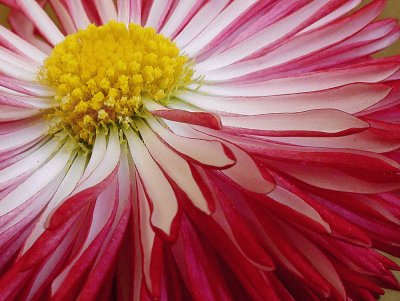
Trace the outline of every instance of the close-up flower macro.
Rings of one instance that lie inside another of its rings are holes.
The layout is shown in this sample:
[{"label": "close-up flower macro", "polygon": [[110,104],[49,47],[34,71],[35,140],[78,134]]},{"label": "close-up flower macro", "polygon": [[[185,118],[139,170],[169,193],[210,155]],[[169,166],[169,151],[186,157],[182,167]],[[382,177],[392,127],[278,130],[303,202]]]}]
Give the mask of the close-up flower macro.
[{"label": "close-up flower macro", "polygon": [[400,268],[396,257],[400,257],[400,51],[381,52],[400,40],[399,19],[382,17],[388,3],[381,0],[0,0],[0,8],[5,16],[0,28],[0,301],[324,301],[376,301],[390,290],[396,300],[400,300],[400,286],[395,274]]}]

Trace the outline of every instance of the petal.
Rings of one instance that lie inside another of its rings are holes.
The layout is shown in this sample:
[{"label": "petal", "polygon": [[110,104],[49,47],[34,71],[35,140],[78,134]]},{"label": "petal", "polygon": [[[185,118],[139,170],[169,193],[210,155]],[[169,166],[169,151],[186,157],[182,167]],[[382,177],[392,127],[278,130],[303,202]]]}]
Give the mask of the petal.
[{"label": "petal", "polygon": [[197,91],[207,93],[214,95],[231,96],[258,96],[277,95],[301,93],[313,91],[319,91],[355,83],[374,83],[382,81],[386,79],[398,71],[400,65],[395,62],[390,64],[372,64],[364,66],[354,66],[341,69],[336,69],[325,71],[320,71],[294,77],[270,80],[251,84],[235,85],[202,85]]},{"label": "petal", "polygon": [[117,12],[113,1],[111,0],[94,0],[94,3],[96,7],[99,14],[101,20],[103,24],[105,24],[110,21],[113,20],[117,20]]},{"label": "petal", "polygon": [[50,18],[47,14],[37,2],[32,0],[18,0],[18,5],[21,9],[31,21],[35,24],[38,29],[49,42],[54,46],[64,40],[64,36]]},{"label": "petal", "polygon": [[192,139],[176,135],[161,125],[157,120],[151,117],[145,119],[155,133],[174,149],[183,155],[188,157],[198,163],[213,167],[224,168],[231,166],[235,163],[233,156],[223,144],[219,142],[200,139]]},{"label": "petal", "polygon": [[2,42],[3,42],[12,49],[17,51],[22,54],[40,64],[44,61],[47,56],[46,54],[15,34],[8,29],[0,25],[0,38]]},{"label": "petal", "polygon": [[162,245],[159,239],[155,234],[150,225],[150,210],[148,201],[141,183],[137,181],[138,196],[137,205],[139,209],[139,217],[140,229],[139,233],[140,237],[140,243],[143,261],[142,272],[147,287],[153,296],[159,296],[160,292],[162,264]]},{"label": "petal", "polygon": [[201,33],[195,38],[185,47],[181,49],[191,57],[195,57],[203,48],[213,40],[223,33],[224,29],[225,30],[255,5],[257,1],[253,0],[239,0],[230,3],[220,14],[215,16],[215,17]]},{"label": "petal", "polygon": [[362,111],[377,103],[386,97],[392,89],[389,86],[377,84],[378,85],[362,84],[351,85],[315,92],[275,96],[263,97],[226,97],[206,95],[189,91],[179,95],[180,98],[198,107],[208,110],[244,115],[255,115],[275,113],[290,113],[321,109],[336,109],[347,113],[352,114]]},{"label": "petal", "polygon": [[118,0],[117,3],[117,9],[118,21],[121,22],[125,23],[127,26],[130,22],[130,13],[131,9],[130,4],[131,6],[131,1],[122,0]]},{"label": "petal", "polygon": [[355,177],[347,173],[334,169],[326,167],[307,166],[307,169],[302,166],[293,164],[263,160],[270,165],[302,181],[311,185],[325,189],[347,192],[370,194],[379,193],[387,191],[393,191],[400,188],[400,183],[395,181],[387,181],[383,183],[372,182]]},{"label": "petal", "polygon": [[351,149],[366,151],[372,151],[376,153],[381,153],[392,152],[400,147],[400,141],[387,139],[379,136],[373,133],[369,130],[365,130],[365,131],[340,137],[268,137],[269,140],[290,144],[302,146],[311,146],[324,148]]},{"label": "petal", "polygon": [[196,181],[190,166],[186,161],[173,151],[163,144],[151,130],[142,122],[138,120],[137,124],[140,133],[150,153],[154,159],[163,169],[168,175],[186,194],[195,206],[202,211],[208,214],[210,213],[210,207],[208,203],[207,198],[204,194],[206,192],[201,189]]},{"label": "petal", "polygon": [[116,199],[117,195],[117,182],[115,178],[108,187],[99,195],[94,203],[94,208],[91,218],[91,222],[88,234],[84,240],[78,251],[68,263],[68,264],[58,276],[53,280],[51,287],[52,298],[56,300],[75,299],[76,292],[76,288],[80,286],[81,282],[87,271],[91,266],[98,253],[100,248],[109,232],[112,224],[114,220],[117,208],[117,203]]},{"label": "petal", "polygon": [[320,215],[314,208],[309,205],[303,200],[294,194],[280,186],[276,186],[276,187],[272,192],[267,195],[277,202],[307,217],[320,225],[327,233],[331,232],[329,225]]},{"label": "petal", "polygon": [[177,109],[170,109],[162,106],[154,102],[146,101],[145,105],[148,110],[154,115],[162,118],[175,121],[203,126],[215,129],[221,129],[221,123],[218,115],[206,112],[190,112],[185,110]]},{"label": "petal", "polygon": [[48,222],[47,226],[50,230],[59,227],[67,220],[92,201],[94,197],[98,196],[104,189],[114,178],[118,168],[120,153],[120,145],[117,129],[110,129],[109,139],[106,152],[104,158],[95,170],[90,175],[87,179],[80,183],[68,198],[57,208],[53,212],[48,218]]},{"label": "petal", "polygon": [[210,1],[206,2],[198,12],[193,17],[177,36],[174,41],[181,49],[185,46],[190,42],[206,28],[221,12],[229,2],[228,0],[221,0],[219,1]]},{"label": "petal", "polygon": [[25,181],[14,190],[0,200],[0,212],[1,216],[5,215],[22,204],[42,189],[48,184],[64,169],[67,164],[69,159],[74,155],[73,149],[71,143],[66,143],[52,159],[41,168],[34,173]]},{"label": "petal", "polygon": [[195,69],[202,73],[210,70],[220,69],[218,68],[229,65],[242,59],[259,50],[280,39],[294,30],[308,19],[310,19],[322,8],[327,5],[325,3],[316,1],[312,1],[309,5],[304,6],[289,16],[280,20],[261,30],[248,38],[225,51],[209,58],[197,65]]},{"label": "petal", "polygon": [[369,124],[349,114],[337,110],[327,109],[321,109],[297,113],[277,114],[270,114],[250,116],[230,117],[221,117],[224,129],[237,133],[245,133],[258,135],[275,136],[308,136],[341,135],[345,133],[349,133],[356,132],[369,127]]},{"label": "petal", "polygon": [[52,47],[47,42],[35,36],[35,27],[33,23],[28,19],[26,17],[23,13],[18,10],[12,10],[8,16],[8,20],[14,31],[21,37],[33,45],[47,54],[51,53]]},{"label": "petal", "polygon": [[147,27],[151,27],[155,28],[158,33],[160,29],[160,28],[164,21],[174,1],[170,0],[164,0],[166,1],[159,2],[155,1],[149,4],[150,5],[150,9],[149,14],[147,18],[145,26]]},{"label": "petal", "polygon": [[65,0],[65,3],[74,23],[75,27],[78,29],[86,29],[91,23],[83,5],[81,0]]},{"label": "petal", "polygon": [[71,192],[75,189],[82,174],[84,170],[86,161],[86,156],[82,155],[77,155],[66,175],[59,187],[57,191],[51,199],[45,210],[38,221],[36,225],[27,239],[23,248],[20,256],[23,256],[36,242],[40,236],[45,230],[45,223],[48,216],[59,204],[63,202],[65,198],[69,196]]},{"label": "petal", "polygon": [[171,236],[171,227],[177,213],[178,209],[177,199],[171,185],[149,153],[142,141],[139,138],[136,133],[135,133],[131,129],[124,131],[128,141],[131,155],[136,167],[143,186],[148,196],[148,199],[152,205],[151,220],[152,225],[164,232],[166,236]]},{"label": "petal", "polygon": [[14,182],[35,170],[49,159],[52,154],[57,151],[62,142],[55,139],[51,139],[51,140],[31,154],[27,156],[21,160],[11,165],[6,168],[0,170],[0,190],[10,185]]},{"label": "petal", "polygon": [[[268,173],[262,171],[252,157],[250,156],[242,149],[234,144],[229,142],[225,134],[218,131],[209,131],[198,128],[195,130],[188,127],[177,126],[175,123],[167,123],[177,134],[193,138],[202,139],[216,139],[230,149],[236,159],[236,164],[229,168],[220,171],[240,187],[250,192],[258,194],[266,194],[273,190],[275,186],[274,181]],[[249,169],[253,171],[250,173],[245,171]]]},{"label": "petal", "polygon": [[33,142],[38,140],[46,135],[49,129],[48,125],[44,123],[37,123],[27,127],[9,134],[0,135],[0,154],[6,153]]},{"label": "petal", "polygon": [[[206,73],[206,78],[210,80],[223,80],[224,78],[219,76],[225,74],[232,77],[231,70],[234,70],[236,77],[275,66],[312,53],[321,49],[337,43],[352,35],[362,29],[377,17],[384,7],[384,1],[375,1],[372,5],[363,10],[358,11],[356,14],[348,17],[321,28],[299,36],[284,44],[275,50],[259,58],[241,63],[230,68],[217,71],[216,73]],[[272,37],[266,37],[262,35],[263,31],[256,36],[256,42],[245,40],[245,47],[239,43],[234,47],[223,53],[214,57],[207,62],[199,65],[199,72],[203,72],[209,70],[214,70],[238,61],[262,47],[265,47],[265,40],[273,42],[280,37],[274,37],[279,30],[272,28],[265,28],[267,35],[272,35]],[[312,13],[322,6],[319,2],[314,1],[308,6],[316,6],[312,10],[307,6],[303,8],[305,14]],[[297,26],[295,22],[285,19],[281,21],[285,25],[289,24],[294,27]],[[278,28],[282,25],[278,22],[270,27],[278,26]],[[299,14],[303,11],[300,10],[294,14]],[[351,26],[347,23],[351,20]],[[300,18],[300,23],[304,17]]]},{"label": "petal", "polygon": [[187,26],[186,23],[192,19],[193,15],[197,13],[200,8],[204,5],[204,0],[188,0],[183,2],[182,2],[174,8],[172,13],[168,17],[160,32],[163,35],[172,39],[183,29],[185,30]]},{"label": "petal", "polygon": [[25,119],[35,116],[41,113],[41,111],[36,109],[31,109],[16,107],[4,105],[0,105],[0,122],[5,122],[14,121],[18,120]]},{"label": "petal", "polygon": [[71,34],[77,31],[77,28],[76,28],[71,16],[66,8],[60,1],[56,0],[49,0],[50,4],[55,12],[60,22],[64,29],[66,34]]},{"label": "petal", "polygon": [[143,0],[129,0],[131,5],[130,13],[131,12],[130,18],[130,22],[142,25],[142,9],[144,5],[143,2]]}]

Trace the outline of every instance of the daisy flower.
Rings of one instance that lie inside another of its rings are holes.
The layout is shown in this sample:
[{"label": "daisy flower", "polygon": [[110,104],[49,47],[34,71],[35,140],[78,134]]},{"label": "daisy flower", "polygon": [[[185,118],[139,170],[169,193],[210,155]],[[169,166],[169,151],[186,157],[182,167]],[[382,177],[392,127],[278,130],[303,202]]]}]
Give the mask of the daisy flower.
[{"label": "daisy flower", "polygon": [[384,0],[373,0],[359,9],[360,0],[100,0],[0,0],[11,9],[8,18],[10,27],[0,26],[0,301],[29,300],[85,301],[92,300],[233,301],[373,301],[384,293],[383,288],[400,289],[392,271],[400,268],[385,255],[400,256],[400,56],[377,59],[371,56],[399,39],[400,27],[394,19],[376,20],[385,6]]}]

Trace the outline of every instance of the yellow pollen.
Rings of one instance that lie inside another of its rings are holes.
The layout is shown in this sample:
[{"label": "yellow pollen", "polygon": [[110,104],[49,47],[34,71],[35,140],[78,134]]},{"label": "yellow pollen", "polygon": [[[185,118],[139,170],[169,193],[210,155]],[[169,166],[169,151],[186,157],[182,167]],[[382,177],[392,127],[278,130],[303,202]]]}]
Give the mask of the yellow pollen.
[{"label": "yellow pollen", "polygon": [[62,42],[55,47],[38,74],[39,81],[54,88],[57,94],[56,98],[60,105],[48,115],[56,120],[55,130],[64,129],[79,142],[89,145],[93,144],[96,133],[100,127],[108,127],[115,124],[119,126],[128,126],[132,119],[143,114],[143,98],[149,98],[157,102],[165,104],[176,91],[191,83],[193,72],[191,62],[188,57],[181,54],[179,48],[167,38],[155,32],[154,28],[144,28],[135,24],[127,25],[113,21],[101,27],[91,25],[86,29],[70,35]]}]

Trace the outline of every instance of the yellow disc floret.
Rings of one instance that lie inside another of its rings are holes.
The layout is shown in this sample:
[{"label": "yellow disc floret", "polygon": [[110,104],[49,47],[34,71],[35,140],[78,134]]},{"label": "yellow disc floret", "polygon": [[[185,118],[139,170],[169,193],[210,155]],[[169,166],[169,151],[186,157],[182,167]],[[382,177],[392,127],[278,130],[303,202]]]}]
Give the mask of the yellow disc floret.
[{"label": "yellow disc floret", "polygon": [[142,100],[146,97],[165,104],[176,91],[190,83],[193,73],[188,57],[180,54],[179,48],[172,42],[161,34],[157,34],[153,28],[146,28],[133,24],[126,25],[112,21],[105,25],[99,27],[91,25],[86,29],[70,35],[62,42],[55,46],[51,54],[45,61],[43,66],[38,75],[41,82],[54,88],[60,105],[49,114],[56,122],[57,129],[65,129],[78,141],[89,145],[93,144],[96,132],[101,127],[108,127],[113,124],[120,125],[128,125],[133,117],[143,114]]}]

